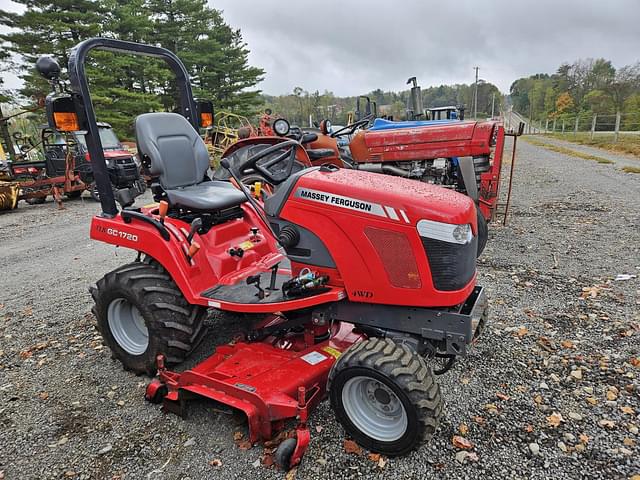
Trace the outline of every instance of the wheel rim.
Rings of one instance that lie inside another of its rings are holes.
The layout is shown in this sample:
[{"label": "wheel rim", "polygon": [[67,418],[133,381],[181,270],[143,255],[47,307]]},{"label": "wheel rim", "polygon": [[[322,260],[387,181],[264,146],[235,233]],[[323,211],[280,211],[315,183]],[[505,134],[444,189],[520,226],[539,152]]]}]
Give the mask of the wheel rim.
[{"label": "wheel rim", "polygon": [[396,394],[382,382],[370,377],[358,376],[350,379],[345,383],[342,392],[342,401],[345,412],[351,421],[361,432],[378,441],[391,442],[398,440],[405,434],[408,424],[407,415],[403,404]]},{"label": "wheel rim", "polygon": [[131,355],[141,355],[146,351],[149,341],[149,334],[143,317],[135,305],[123,298],[117,298],[110,303],[107,310],[108,324],[113,337],[121,348]]}]

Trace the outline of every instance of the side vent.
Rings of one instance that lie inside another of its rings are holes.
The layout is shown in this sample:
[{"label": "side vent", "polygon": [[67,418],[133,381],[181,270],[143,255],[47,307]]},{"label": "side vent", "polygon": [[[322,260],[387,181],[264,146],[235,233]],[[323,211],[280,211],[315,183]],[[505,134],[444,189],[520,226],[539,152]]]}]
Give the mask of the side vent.
[{"label": "side vent", "polygon": [[367,237],[375,249],[384,267],[389,280],[392,285],[399,288],[418,289],[422,286],[417,264],[412,252],[408,238],[403,233],[372,227],[367,227],[364,232]]}]

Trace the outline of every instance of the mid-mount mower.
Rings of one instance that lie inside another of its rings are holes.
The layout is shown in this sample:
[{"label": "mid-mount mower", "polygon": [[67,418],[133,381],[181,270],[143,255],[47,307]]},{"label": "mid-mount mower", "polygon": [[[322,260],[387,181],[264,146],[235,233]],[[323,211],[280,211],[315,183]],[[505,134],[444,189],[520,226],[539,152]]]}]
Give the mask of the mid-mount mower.
[{"label": "mid-mount mower", "polygon": [[[284,159],[291,169],[302,146],[297,140],[285,139],[249,156],[256,170],[279,187],[259,204],[244,187],[228,155],[221,163],[230,170],[235,182],[208,179],[208,152],[198,133],[197,109],[185,67],[173,53],[159,47],[98,38],[79,43],[69,54],[70,96],[50,95],[46,103],[53,128],[64,129],[63,120],[74,119],[87,131],[86,139],[100,193],[102,212],[91,220],[90,238],[137,251],[137,259],[108,273],[91,288],[98,328],[114,356],[130,371],[158,376],[147,387],[146,398],[173,412],[184,414],[187,400],[197,397],[210,399],[246,413],[251,442],[270,439],[288,420],[297,419],[295,436],[280,444],[275,457],[284,469],[299,463],[311,437],[307,424],[309,411],[328,396],[336,416],[349,435],[366,448],[389,455],[403,455],[434,435],[443,410],[443,398],[432,367],[444,363],[444,372],[456,356],[465,355],[487,316],[487,300],[483,289],[476,285],[477,216],[473,200],[457,192],[409,179],[329,166],[307,168],[292,174],[272,166]],[[148,113],[134,119],[138,150],[159,180],[153,190],[157,205],[147,208],[117,208],[110,184],[84,69],[86,57],[94,48],[162,58],[175,73],[181,113]],[[260,319],[237,341],[217,347],[212,355],[191,369],[180,372],[167,368],[184,360],[203,337],[205,315],[209,307],[228,312],[256,314]],[[40,61],[41,73],[49,78],[51,61]]]}]

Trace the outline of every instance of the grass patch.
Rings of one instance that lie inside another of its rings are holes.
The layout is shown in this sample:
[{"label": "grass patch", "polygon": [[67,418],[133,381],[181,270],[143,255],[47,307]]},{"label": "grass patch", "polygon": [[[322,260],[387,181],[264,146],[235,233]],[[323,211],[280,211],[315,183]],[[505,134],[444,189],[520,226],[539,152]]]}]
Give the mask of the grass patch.
[{"label": "grass patch", "polygon": [[640,135],[630,134],[620,134],[617,144],[613,142],[613,132],[596,132],[592,140],[589,132],[580,132],[576,135],[573,133],[554,133],[548,134],[549,137],[571,142],[596,147],[613,152],[630,154],[640,158]]},{"label": "grass patch", "polygon": [[587,153],[577,151],[561,146],[550,144],[533,137],[525,136],[527,137],[523,137],[526,141],[534,145],[565,155],[579,158],[594,161],[600,164],[613,164],[614,162],[608,159]]},{"label": "grass patch", "polygon": [[626,166],[622,168],[623,171],[627,173],[633,173],[640,174],[640,167],[636,167]]}]

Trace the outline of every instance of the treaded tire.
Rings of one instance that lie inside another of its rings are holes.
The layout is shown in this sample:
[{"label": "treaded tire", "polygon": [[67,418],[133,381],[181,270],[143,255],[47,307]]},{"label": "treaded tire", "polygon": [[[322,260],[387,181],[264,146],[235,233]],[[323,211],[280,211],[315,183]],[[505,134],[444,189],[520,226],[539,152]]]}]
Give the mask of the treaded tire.
[{"label": "treaded tire", "polygon": [[[398,344],[389,339],[374,338],[355,344],[343,353],[330,372],[328,386],[331,405],[337,418],[350,436],[365,448],[390,456],[403,455],[414,449],[421,443],[430,439],[436,430],[443,410],[443,399],[431,369],[419,355],[407,346]],[[362,431],[352,422],[344,408],[342,390],[349,378],[367,376],[382,383],[392,391],[401,402],[407,416],[407,427],[402,436],[396,440],[388,442],[380,441]]]},{"label": "treaded tire", "polygon": [[477,207],[477,215],[478,235],[477,254],[477,258],[479,258],[486,246],[488,239],[488,225],[486,220],[483,216],[481,212],[479,207]]},{"label": "treaded tire", "polygon": [[93,200],[97,202],[100,202],[100,197],[97,186],[96,182],[95,181],[90,184],[89,189],[90,195]]},{"label": "treaded tire", "polygon": [[76,199],[80,197],[82,195],[83,191],[84,190],[73,190],[75,191],[70,191],[66,193],[65,194],[66,197],[70,199]]},{"label": "treaded tire", "polygon": [[[205,333],[204,322],[207,310],[200,306],[189,304],[169,275],[154,259],[147,258],[142,262],[134,262],[120,267],[104,276],[90,291],[95,302],[92,311],[97,320],[97,328],[115,358],[121,362],[124,368],[138,374],[154,375],[156,371],[156,358],[160,353],[165,356],[167,366],[182,362],[201,341]],[[107,314],[110,303],[119,298],[123,298],[138,309],[143,318],[148,331],[148,344],[145,351],[138,355],[133,355],[121,347],[114,337],[110,328]]]}]

